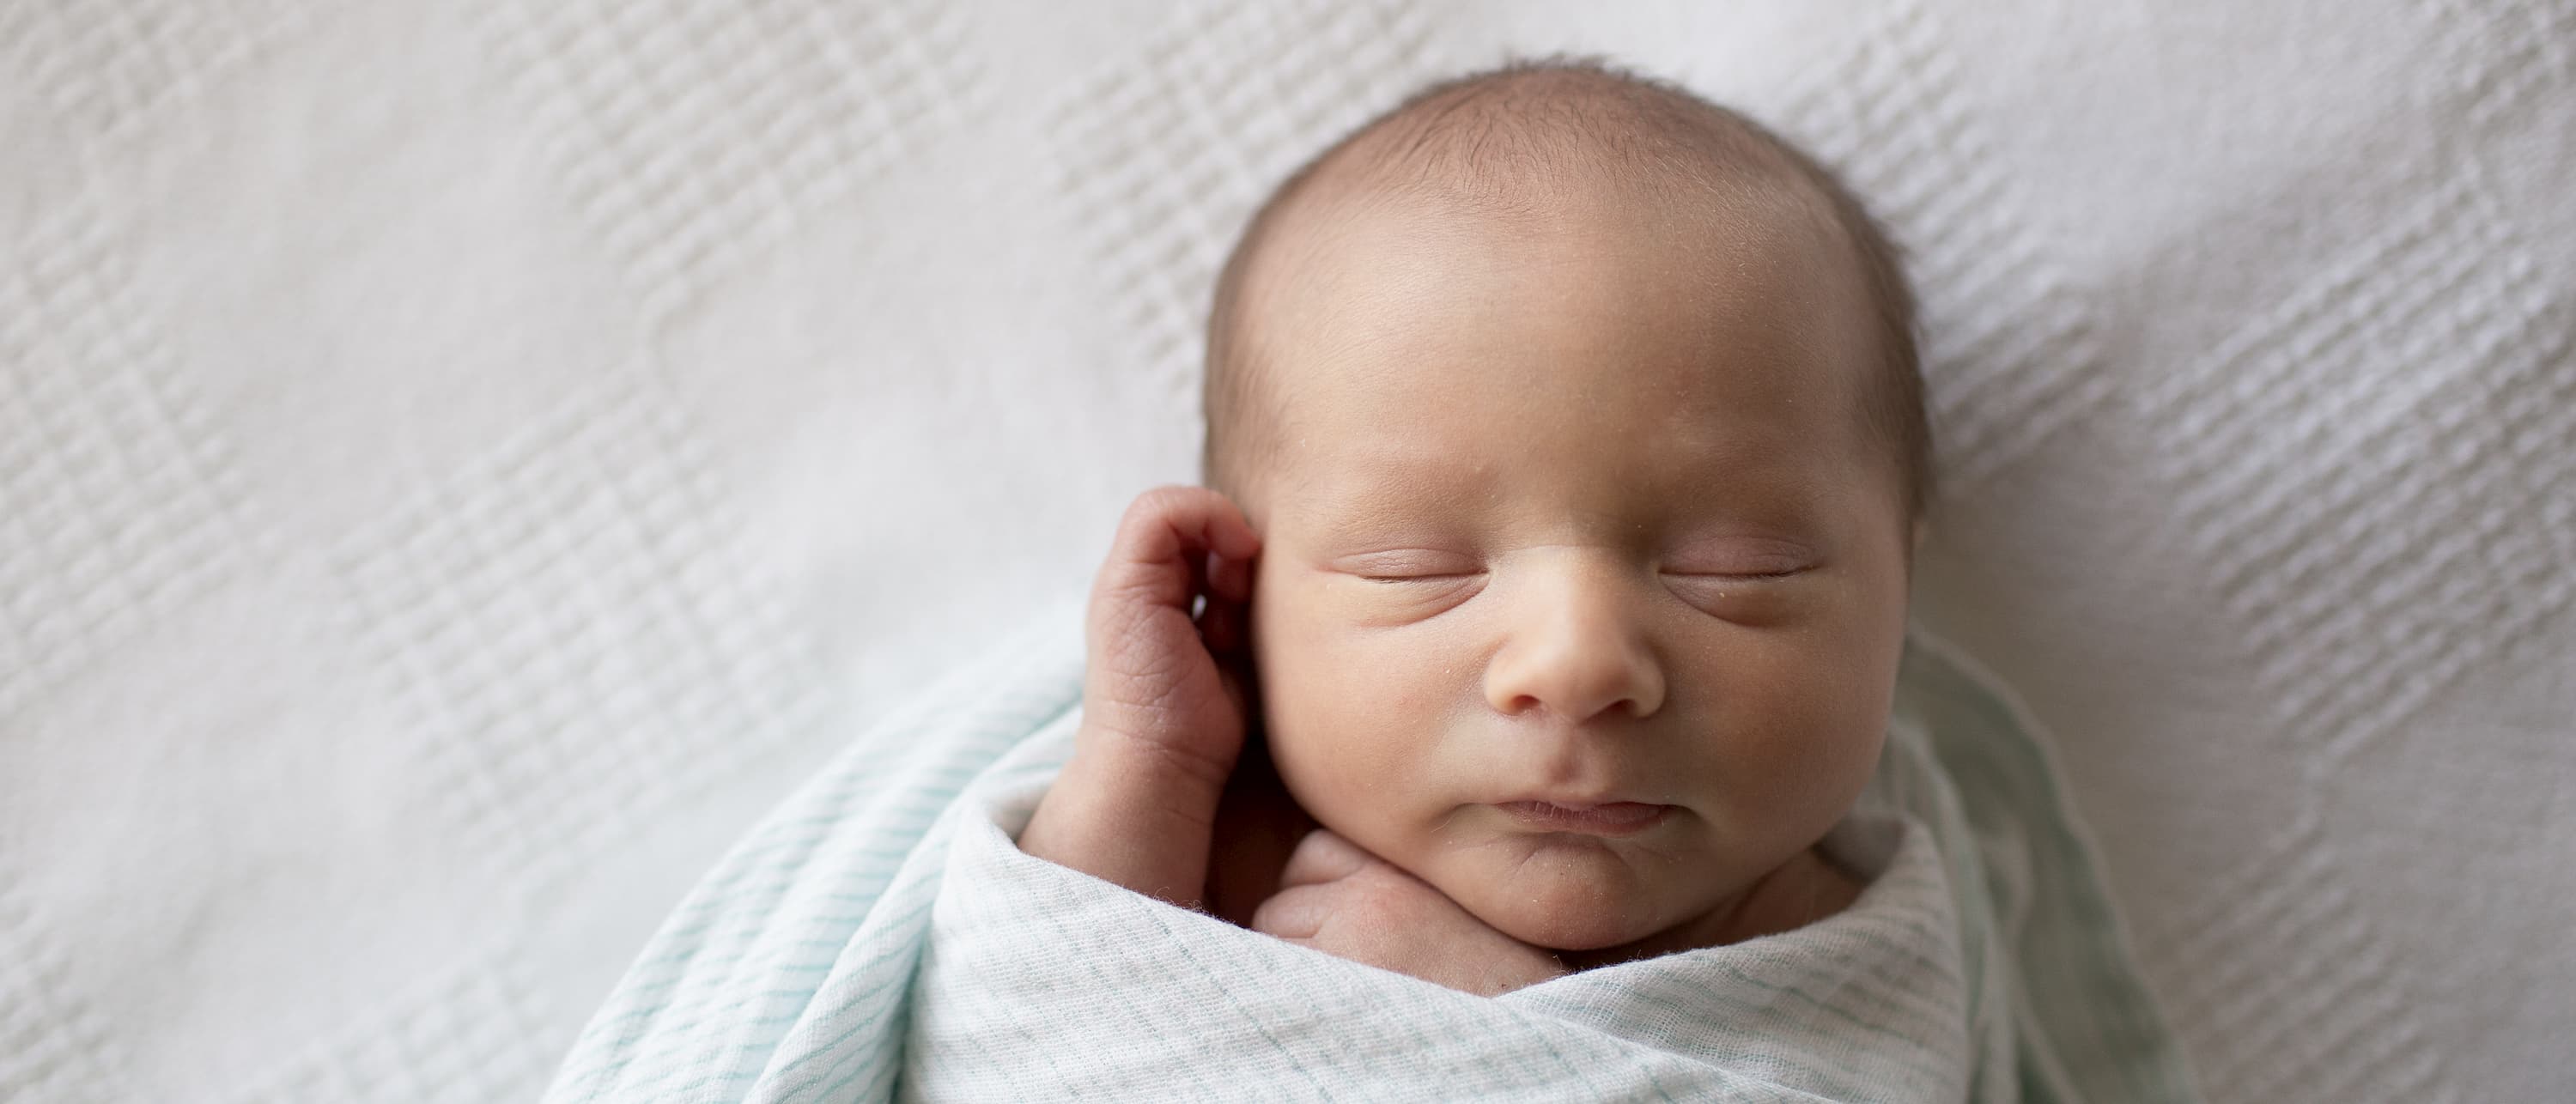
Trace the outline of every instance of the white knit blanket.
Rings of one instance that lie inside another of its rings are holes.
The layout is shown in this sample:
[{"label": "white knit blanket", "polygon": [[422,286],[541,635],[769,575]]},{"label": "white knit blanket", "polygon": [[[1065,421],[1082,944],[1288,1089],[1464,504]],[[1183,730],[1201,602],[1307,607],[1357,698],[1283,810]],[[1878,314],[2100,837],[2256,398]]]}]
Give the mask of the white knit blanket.
[{"label": "white knit blanket", "polygon": [[1489,1000],[1291,945],[1024,855],[1012,841],[1069,752],[1079,716],[1080,645],[1043,626],[943,682],[855,745],[721,862],[663,927],[569,1055],[547,1099],[554,1102],[1156,1099],[1597,1100],[2180,1102],[2193,1099],[2173,1044],[2138,981],[2081,832],[2023,719],[1940,646],[1920,638],[1909,647],[1885,756],[1857,807],[1826,841],[1869,885],[1846,912],[1783,934],[1577,973]]}]

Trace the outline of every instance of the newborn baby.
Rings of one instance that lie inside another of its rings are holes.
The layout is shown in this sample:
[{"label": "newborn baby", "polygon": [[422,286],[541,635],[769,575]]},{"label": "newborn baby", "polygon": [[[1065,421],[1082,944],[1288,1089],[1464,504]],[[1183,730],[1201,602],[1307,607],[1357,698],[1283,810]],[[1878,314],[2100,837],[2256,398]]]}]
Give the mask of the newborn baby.
[{"label": "newborn baby", "polygon": [[1084,713],[1074,755],[1019,839],[1026,853],[1341,956],[1487,995],[1589,967],[1787,931],[1844,909],[1862,886],[1819,846],[1873,775],[1891,705],[1929,463],[1908,293],[1890,247],[1859,205],[1818,166],[1756,125],[1675,88],[1580,62],[1517,65],[1434,86],[1330,148],[1285,183],[1250,224],[1220,279],[1208,340],[1206,488],[1158,488],[1128,509],[1091,597]]}]

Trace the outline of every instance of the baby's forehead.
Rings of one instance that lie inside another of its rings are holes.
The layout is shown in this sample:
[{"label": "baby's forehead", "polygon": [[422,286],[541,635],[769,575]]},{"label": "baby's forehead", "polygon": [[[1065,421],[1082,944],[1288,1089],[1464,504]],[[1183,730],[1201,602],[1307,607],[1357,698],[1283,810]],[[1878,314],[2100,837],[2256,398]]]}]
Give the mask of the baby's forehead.
[{"label": "baby's forehead", "polygon": [[1773,270],[1825,266],[1862,284],[1861,254],[1823,182],[1797,169],[1773,138],[1713,107],[1684,121],[1660,120],[1654,140],[1568,131],[1558,111],[1496,112],[1472,124],[1444,114],[1427,137],[1401,113],[1336,147],[1285,186],[1244,242],[1235,317],[1217,323],[1258,327],[1281,312],[1285,291],[1331,291],[1336,266],[1390,234],[1522,250],[1521,263],[1548,266],[1572,279],[1602,279],[1603,273],[1578,262],[1613,256],[1627,268],[1650,270],[1682,285],[1701,279],[1703,265],[1758,266]]},{"label": "baby's forehead", "polygon": [[1361,351],[1393,351],[1418,359],[1469,354],[1493,340],[1557,342],[1569,365],[1627,358],[1629,371],[1675,367],[1659,361],[1703,350],[1749,372],[1771,362],[1813,360],[1803,344],[1830,343],[1875,329],[1867,283],[1836,230],[1781,202],[1688,202],[1649,190],[1604,190],[1562,199],[1545,210],[1499,212],[1444,196],[1354,196],[1280,228],[1275,262],[1246,288],[1243,325],[1263,334],[1265,376],[1284,390],[1310,387],[1314,370]]},{"label": "baby's forehead", "polygon": [[[1820,329],[1865,336],[1882,382],[1906,384],[1869,397],[1869,420],[1895,441],[1910,467],[1929,454],[1926,433],[1907,428],[1922,419],[1913,363],[1910,294],[1875,224],[1824,170],[1758,125],[1675,88],[1595,72],[1539,70],[1479,79],[1462,88],[1419,96],[1326,152],[1282,187],[1248,230],[1222,282],[1209,331],[1210,456],[1241,469],[1272,451],[1270,427],[1294,423],[1296,400],[1331,385],[1311,377],[1319,321],[1367,310],[1375,289],[1343,281],[1337,265],[1384,233],[1391,212],[1465,241],[1527,247],[1536,229],[1609,213],[1656,246],[1630,255],[1633,266],[1685,291],[1705,285],[1706,261],[1838,284],[1830,306],[1808,311]],[[1540,271],[1561,273],[1569,295],[1605,273],[1562,262],[1564,255],[1522,257]],[[1708,323],[1710,310],[1677,309],[1635,323],[1640,330]]]},{"label": "baby's forehead", "polygon": [[[1437,249],[1454,258],[1464,250],[1508,256],[1568,280],[1600,279],[1609,265],[1622,277],[1649,275],[1681,287],[1706,287],[1706,268],[1787,276],[1792,267],[1858,272],[1859,264],[1845,233],[1813,190],[1788,180],[1699,194],[1604,176],[1588,181],[1548,180],[1541,195],[1511,197],[1509,201],[1447,189],[1353,185],[1323,189],[1272,229],[1256,276],[1277,287],[1295,288],[1352,263],[1389,264],[1387,242]],[[1255,298],[1246,306],[1278,306]],[[1423,280],[1443,275],[1424,270]]]},{"label": "baby's forehead", "polygon": [[[1437,209],[1399,218],[1384,209],[1352,220],[1294,288],[1282,290],[1261,322],[1277,332],[1266,367],[1272,424],[1283,439],[1267,461],[1270,474],[1300,483],[1417,488],[1432,497],[1529,495],[1517,453],[1566,423],[1581,422],[1583,438],[1555,438],[1555,474],[1681,489],[1713,468],[1713,450],[1733,469],[1799,451],[1802,437],[1831,443],[1826,461],[1839,466],[1852,454],[1872,346],[1858,293],[1813,243],[1782,235],[1764,251],[1785,256],[1748,264],[1744,250],[1673,259],[1614,249],[1605,256],[1578,255],[1614,232],[1661,251],[1674,246],[1654,237],[1659,211],[1629,212],[1618,231],[1559,226],[1559,241],[1507,222]],[[1616,465],[1590,466],[1582,440],[1611,442],[1642,436],[1676,445],[1627,449]]]}]

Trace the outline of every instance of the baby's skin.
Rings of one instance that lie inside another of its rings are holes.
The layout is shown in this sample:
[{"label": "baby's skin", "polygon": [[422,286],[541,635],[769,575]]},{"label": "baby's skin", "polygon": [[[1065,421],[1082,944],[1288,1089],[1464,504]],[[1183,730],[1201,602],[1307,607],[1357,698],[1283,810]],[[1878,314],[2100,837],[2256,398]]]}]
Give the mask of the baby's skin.
[{"label": "baby's skin", "polygon": [[[1128,508],[1092,591],[1086,627],[1089,662],[1076,753],[1019,838],[1023,851],[1184,907],[1206,907],[1214,836],[1231,778],[1238,803],[1280,811],[1263,793],[1248,795],[1237,772],[1247,733],[1244,623],[1260,541],[1232,501],[1205,488],[1171,486],[1148,491]],[[1559,975],[1565,968],[1554,956],[1500,934],[1418,879],[1319,827],[1305,834],[1283,866],[1252,847],[1254,873],[1277,870],[1275,891],[1247,916],[1237,907],[1227,919],[1288,941],[1470,992],[1496,994]],[[1241,832],[1276,835],[1278,817],[1257,816],[1227,818]]]},{"label": "baby's skin", "polygon": [[[1644,193],[1604,184],[1503,219],[1437,197],[1369,204],[1283,227],[1301,246],[1250,281],[1267,325],[1279,436],[1258,477],[1229,490],[1161,487],[1128,510],[1091,596],[1084,720],[1073,757],[1019,841],[1027,853],[1311,947],[1471,992],[1496,994],[1574,970],[1785,931],[1848,907],[1860,886],[1816,849],[1875,769],[1902,645],[1912,528],[1902,476],[1861,412],[1875,348],[1867,294],[1831,219],[1786,190],[1675,212]],[[1307,817],[1316,825],[1267,879],[1264,842]],[[1272,769],[1285,800],[1258,800]]]}]

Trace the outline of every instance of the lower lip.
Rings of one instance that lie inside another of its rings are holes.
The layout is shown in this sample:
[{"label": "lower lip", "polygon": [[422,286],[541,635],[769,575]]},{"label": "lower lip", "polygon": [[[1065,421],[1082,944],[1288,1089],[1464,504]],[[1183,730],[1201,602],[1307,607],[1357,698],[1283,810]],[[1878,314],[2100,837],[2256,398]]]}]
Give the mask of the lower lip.
[{"label": "lower lip", "polygon": [[1546,831],[1571,832],[1608,836],[1625,836],[1645,831],[1660,822],[1669,806],[1656,804],[1621,802],[1592,805],[1564,805],[1534,801],[1504,803],[1498,807],[1526,826]]}]

